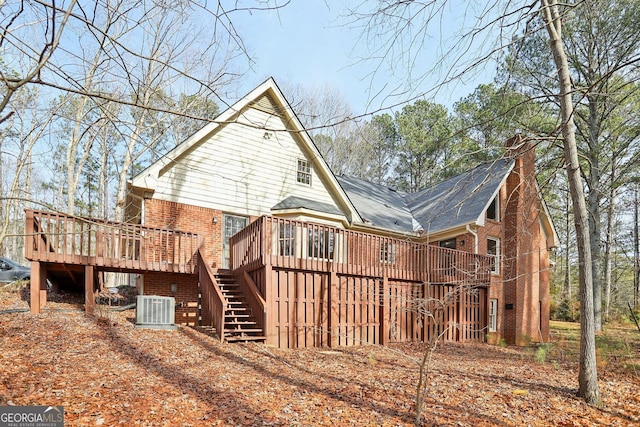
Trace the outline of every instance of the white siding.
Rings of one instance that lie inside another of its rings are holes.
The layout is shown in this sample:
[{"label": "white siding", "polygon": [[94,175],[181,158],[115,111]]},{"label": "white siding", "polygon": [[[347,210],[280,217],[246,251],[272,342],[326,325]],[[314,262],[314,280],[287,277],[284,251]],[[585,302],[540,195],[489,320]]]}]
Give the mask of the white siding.
[{"label": "white siding", "polygon": [[292,134],[284,130],[285,126],[281,118],[250,108],[238,120],[249,124],[233,123],[225,125],[215,134],[197,144],[164,169],[155,186],[154,198],[217,209],[240,214],[257,215],[270,213],[270,208],[288,196],[296,196],[337,205],[312,166],[312,186],[296,183],[297,160],[304,157],[313,164],[313,159],[302,151]]}]

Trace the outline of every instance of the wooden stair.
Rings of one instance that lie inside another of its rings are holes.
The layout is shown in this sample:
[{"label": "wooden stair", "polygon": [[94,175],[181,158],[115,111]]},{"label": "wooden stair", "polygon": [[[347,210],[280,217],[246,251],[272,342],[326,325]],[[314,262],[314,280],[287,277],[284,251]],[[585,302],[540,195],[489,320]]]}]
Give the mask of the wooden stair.
[{"label": "wooden stair", "polygon": [[227,303],[227,308],[225,314],[224,328],[223,333],[225,341],[232,342],[265,341],[264,331],[258,326],[253,314],[247,304],[242,291],[231,274],[219,272],[216,276],[216,280]]}]

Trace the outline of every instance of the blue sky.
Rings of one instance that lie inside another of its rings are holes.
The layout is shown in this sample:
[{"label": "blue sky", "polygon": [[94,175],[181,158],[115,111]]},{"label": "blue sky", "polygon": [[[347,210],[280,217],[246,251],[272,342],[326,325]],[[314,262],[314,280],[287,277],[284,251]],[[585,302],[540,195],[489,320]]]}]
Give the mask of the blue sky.
[{"label": "blue sky", "polygon": [[[374,46],[371,52],[355,45],[362,31],[345,25],[344,10],[339,2],[320,0],[292,0],[290,4],[277,11],[234,15],[234,22],[249,50],[255,57],[254,68],[247,73],[242,90],[246,93],[272,75],[280,85],[286,81],[308,87],[331,85],[343,94],[355,114],[361,114],[397,104],[409,96],[393,99],[378,97],[370,103],[369,88],[376,92],[394,85],[402,84],[407,77],[407,71],[400,65],[391,73],[385,64],[373,85],[369,76],[375,64],[359,62],[356,57],[376,54]],[[431,100],[450,107],[454,102],[472,92],[478,84],[491,82],[491,73],[481,72],[478,78],[473,77],[442,90]],[[417,64],[425,69],[431,66],[427,63],[436,59],[436,51],[443,48],[437,35],[427,41],[420,59],[424,64]],[[421,83],[414,93],[429,92],[441,78],[435,75]],[[440,25],[436,30],[442,36],[444,27]]]}]

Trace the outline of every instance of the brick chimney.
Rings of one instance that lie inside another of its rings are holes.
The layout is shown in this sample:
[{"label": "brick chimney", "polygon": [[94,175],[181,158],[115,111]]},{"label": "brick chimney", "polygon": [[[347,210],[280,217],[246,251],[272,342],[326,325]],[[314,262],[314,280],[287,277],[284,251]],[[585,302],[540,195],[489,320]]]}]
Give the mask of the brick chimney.
[{"label": "brick chimney", "polygon": [[535,175],[535,146],[520,135],[516,135],[505,142],[506,149],[505,157],[515,159],[515,165],[507,180],[507,194],[504,223],[504,242],[503,246],[504,264],[503,286],[504,294],[504,338],[510,344],[525,345],[530,342],[548,338],[548,321],[549,287],[545,256],[546,246],[539,220],[540,204]]}]

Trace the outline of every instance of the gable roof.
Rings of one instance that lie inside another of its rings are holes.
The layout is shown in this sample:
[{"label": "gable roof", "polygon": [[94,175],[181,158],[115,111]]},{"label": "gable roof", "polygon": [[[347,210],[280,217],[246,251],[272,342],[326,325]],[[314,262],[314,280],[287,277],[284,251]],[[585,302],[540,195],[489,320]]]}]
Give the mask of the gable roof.
[{"label": "gable roof", "polygon": [[484,225],[484,213],[502,186],[515,164],[515,159],[501,159],[490,163],[482,164],[471,170],[446,180],[431,187],[408,196],[407,203],[416,219],[427,233],[436,233],[444,230],[469,224]]},{"label": "gable roof", "polygon": [[[275,213],[288,213],[285,211],[304,210],[339,217],[341,221],[365,228],[371,227],[397,233],[410,233],[423,232],[434,234],[470,225],[484,226],[484,213],[513,169],[515,163],[514,159],[503,159],[480,165],[471,170],[413,194],[408,194],[383,185],[376,184],[352,177],[336,177],[331,170],[273,79],[269,78],[259,86],[219,115],[216,119],[188,138],[132,179],[131,186],[140,191],[154,191],[161,176],[172,168],[182,158],[230,124],[239,124],[261,132],[259,138],[269,139],[273,132],[285,132],[295,140],[305,156],[312,164],[335,205],[296,194],[284,194],[282,199],[265,207]],[[259,111],[278,118],[278,128],[271,129],[263,123],[257,123],[251,119],[251,112]],[[555,233],[551,223],[543,225]]]},{"label": "gable roof", "polygon": [[[265,131],[265,138],[275,132],[287,132],[296,140],[309,161],[313,164],[314,170],[319,176],[327,190],[332,194],[340,212],[349,222],[360,222],[361,218],[337,180],[280,90],[273,78],[269,78],[255,89],[224,111],[214,120],[171,150],[132,179],[130,186],[145,190],[154,190],[160,177],[180,159],[185,156],[209,138],[230,124],[240,123],[244,126]],[[262,111],[271,116],[276,116],[280,118],[284,127],[272,130],[261,123],[254,123],[247,113],[250,109]]]},{"label": "gable roof", "polygon": [[366,224],[401,232],[413,232],[423,230],[431,234],[471,224],[484,225],[484,213],[512,170],[515,163],[514,159],[503,159],[480,165],[469,171],[446,180],[422,191],[410,194],[395,190],[389,187],[372,183],[355,178],[342,176],[337,179],[345,190]]}]

